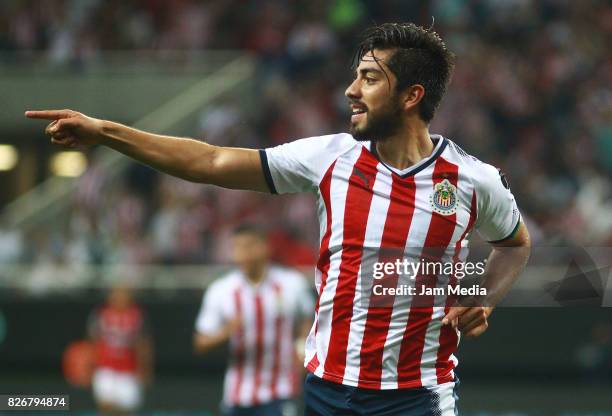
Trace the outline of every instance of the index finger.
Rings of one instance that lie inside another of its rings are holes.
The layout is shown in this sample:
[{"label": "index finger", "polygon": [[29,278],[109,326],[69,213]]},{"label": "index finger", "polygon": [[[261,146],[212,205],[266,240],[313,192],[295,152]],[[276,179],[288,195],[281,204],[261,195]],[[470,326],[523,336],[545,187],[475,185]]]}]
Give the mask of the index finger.
[{"label": "index finger", "polygon": [[442,323],[444,325],[446,325],[453,321],[456,318],[463,314],[467,307],[455,306],[455,307],[451,307],[447,315],[443,318]]},{"label": "index finger", "polygon": [[54,120],[58,119],[67,118],[73,114],[68,110],[30,110],[25,112],[25,116],[28,118],[37,119],[43,119]]}]

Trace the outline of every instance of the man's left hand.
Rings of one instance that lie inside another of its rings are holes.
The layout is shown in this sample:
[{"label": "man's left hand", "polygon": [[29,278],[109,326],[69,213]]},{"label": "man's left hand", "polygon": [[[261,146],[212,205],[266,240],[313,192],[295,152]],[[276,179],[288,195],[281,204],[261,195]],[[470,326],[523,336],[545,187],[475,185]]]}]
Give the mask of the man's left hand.
[{"label": "man's left hand", "polygon": [[470,307],[462,306],[454,306],[456,307],[451,307],[449,312],[443,319],[442,323],[445,325],[451,324],[454,328],[458,328],[465,337],[475,337],[479,336],[487,330],[488,326],[488,318],[493,311],[493,307],[481,306],[474,306]]}]

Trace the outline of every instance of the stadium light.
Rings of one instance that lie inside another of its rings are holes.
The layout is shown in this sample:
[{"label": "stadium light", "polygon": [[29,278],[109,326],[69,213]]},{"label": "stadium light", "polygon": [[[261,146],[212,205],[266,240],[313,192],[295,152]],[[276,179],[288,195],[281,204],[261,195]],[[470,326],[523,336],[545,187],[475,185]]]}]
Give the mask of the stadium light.
[{"label": "stadium light", "polygon": [[4,144],[0,144],[0,171],[9,171],[13,169],[18,163],[19,155],[17,150],[15,146]]},{"label": "stadium light", "polygon": [[62,151],[53,155],[50,160],[50,170],[55,176],[70,177],[78,177],[87,169],[87,159],[84,154],[78,151]]}]

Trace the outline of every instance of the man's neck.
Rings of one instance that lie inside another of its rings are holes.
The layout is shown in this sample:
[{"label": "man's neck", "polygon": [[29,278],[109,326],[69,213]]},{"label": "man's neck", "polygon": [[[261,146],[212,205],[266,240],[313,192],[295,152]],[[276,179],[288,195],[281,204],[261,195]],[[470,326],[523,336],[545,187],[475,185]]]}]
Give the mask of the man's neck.
[{"label": "man's neck", "polygon": [[423,124],[418,127],[405,127],[397,134],[389,137],[382,141],[376,143],[376,151],[381,161],[392,167],[402,170],[414,165],[431,155],[434,149],[434,145],[429,134],[427,126]]},{"label": "man's neck", "polygon": [[265,279],[267,270],[267,264],[262,264],[251,267],[247,269],[243,269],[243,272],[247,279],[251,284],[257,285],[261,283]]}]

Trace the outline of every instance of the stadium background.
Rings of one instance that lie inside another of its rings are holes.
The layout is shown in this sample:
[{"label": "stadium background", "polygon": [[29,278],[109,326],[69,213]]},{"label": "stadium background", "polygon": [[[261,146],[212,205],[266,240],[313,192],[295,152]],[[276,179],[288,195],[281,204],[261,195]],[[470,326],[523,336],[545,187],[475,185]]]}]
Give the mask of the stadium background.
[{"label": "stadium background", "polygon": [[[89,392],[68,386],[61,375],[61,355],[68,342],[84,337],[87,314],[102,301],[106,289],[119,279],[133,284],[151,319],[156,350],[156,379],[147,395],[146,410],[216,412],[224,363],[223,351],[202,359],[191,354],[191,332],[203,289],[227,267],[228,235],[234,225],[247,220],[270,227],[277,261],[301,267],[310,279],[319,235],[311,196],[276,197],[217,189],[172,179],[101,148],[68,153],[47,144],[42,123],[28,122],[22,116],[24,109],[65,107],[158,132],[200,138],[223,146],[266,147],[297,138],[346,130],[349,114],[343,93],[351,77],[350,58],[359,32],[373,22],[408,21],[435,27],[458,57],[453,83],[430,129],[457,141],[465,150],[505,170],[536,245],[610,246],[612,242],[612,60],[609,47],[612,31],[612,6],[606,1],[543,0],[331,1],[128,1],[76,0],[8,1],[0,2],[0,290],[0,393],[70,393],[75,411],[94,409]],[[612,411],[612,315],[608,308],[576,308],[512,308],[496,310],[488,333],[476,341],[464,341],[459,349],[462,414],[599,414]]]}]

